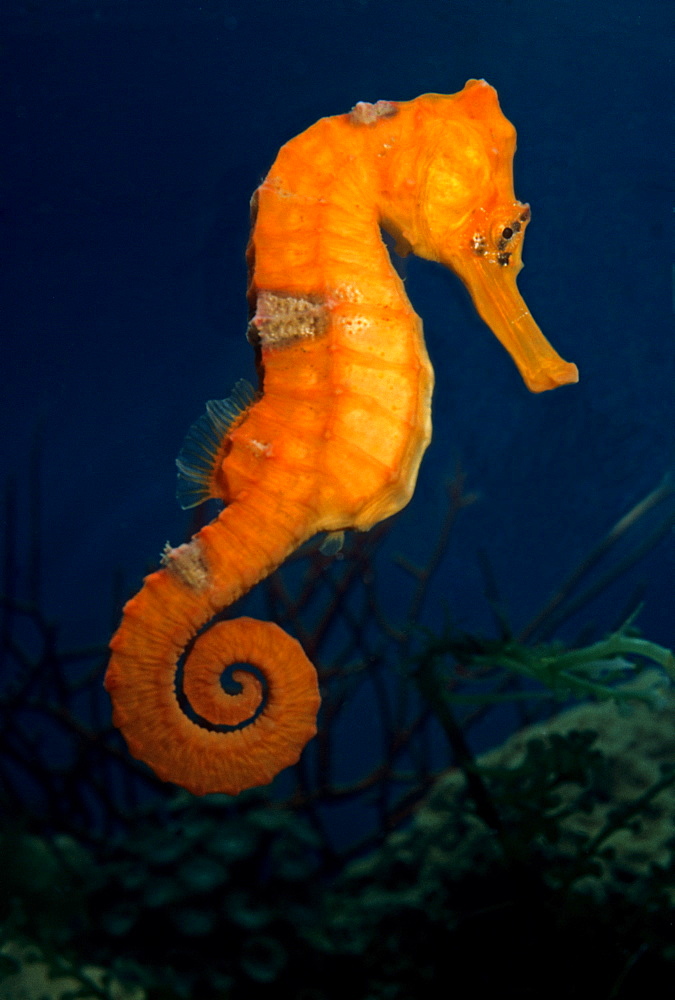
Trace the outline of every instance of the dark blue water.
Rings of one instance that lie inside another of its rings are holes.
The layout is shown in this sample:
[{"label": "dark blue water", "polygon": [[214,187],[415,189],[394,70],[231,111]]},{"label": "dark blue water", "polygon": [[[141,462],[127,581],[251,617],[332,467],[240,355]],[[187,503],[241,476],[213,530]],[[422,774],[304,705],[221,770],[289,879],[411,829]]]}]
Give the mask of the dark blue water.
[{"label": "dark blue water", "polygon": [[[549,341],[580,369],[580,384],[535,397],[527,392],[509,358],[475,314],[459,281],[436,265],[410,260],[406,286],[424,325],[437,380],[433,443],[424,461],[416,496],[396,526],[391,545],[420,560],[432,549],[443,506],[443,484],[459,461],[481,500],[463,515],[436,589],[463,628],[483,628],[490,622],[477,552],[486,551],[514,627],[521,627],[595,541],[673,467],[675,430],[675,350],[671,285],[672,151],[671,10],[666,3],[548,2],[518,0],[312,3],[84,0],[20,3],[9,0],[2,11],[2,425],[2,472],[22,475],[37,425],[44,424],[44,568],[46,604],[71,641],[101,641],[109,633],[112,574],[121,569],[131,592],[167,540],[183,541],[189,523],[175,502],[175,457],[186,430],[208,399],[224,397],[241,376],[255,381],[252,351],[246,340],[245,251],[250,195],[270,166],[280,145],[321,116],[345,112],[359,100],[409,99],[428,91],[456,93],[470,77],[483,77],[497,88],[504,113],[517,126],[516,195],[533,206],[519,287]],[[656,642],[675,644],[675,539],[671,533],[594,612],[608,627],[633,590],[644,587],[643,631]],[[398,611],[395,587],[387,599],[393,618]]]}]

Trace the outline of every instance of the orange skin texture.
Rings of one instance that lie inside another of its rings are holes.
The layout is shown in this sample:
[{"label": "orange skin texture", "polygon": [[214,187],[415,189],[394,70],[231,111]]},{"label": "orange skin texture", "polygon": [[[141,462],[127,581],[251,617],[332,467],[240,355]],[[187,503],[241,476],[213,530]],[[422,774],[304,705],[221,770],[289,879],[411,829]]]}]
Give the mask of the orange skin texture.
[{"label": "orange skin texture", "polygon": [[[105,683],[113,702],[115,723],[121,730],[132,754],[148,763],[159,776],[199,794],[238,791],[270,782],[279,771],[295,762],[316,730],[319,695],[316,672],[297,642],[273,624],[242,618],[202,628],[285,560],[302,543],[320,531],[365,530],[401,509],[412,496],[420,462],[431,436],[430,406],[434,380],[419,320],[390,261],[379,227],[393,235],[400,253],[413,253],[449,266],[466,283],[478,311],[514,359],[529,390],[537,392],[578,380],[576,367],[560,358],[536,326],[515,285],[529,208],[515,199],[512,176],[515,130],[501,113],[495,91],[486,82],[471,80],[458,95],[427,94],[405,103],[360,104],[349,114],[325,118],[285,145],[253,200],[254,219],[249,247],[251,326],[261,380],[260,395],[228,429],[213,464],[208,490],[228,506],[188,544],[165,552],[163,568],[147,577],[140,592],[127,603],[120,626],[111,642],[112,654]],[[176,694],[176,664],[191,644],[183,670],[182,689],[197,715],[213,724],[235,726],[259,714],[247,725],[225,731],[211,731],[184,714]],[[220,672],[231,663],[252,663],[264,679],[238,669],[241,693],[232,697],[221,689]]]}]

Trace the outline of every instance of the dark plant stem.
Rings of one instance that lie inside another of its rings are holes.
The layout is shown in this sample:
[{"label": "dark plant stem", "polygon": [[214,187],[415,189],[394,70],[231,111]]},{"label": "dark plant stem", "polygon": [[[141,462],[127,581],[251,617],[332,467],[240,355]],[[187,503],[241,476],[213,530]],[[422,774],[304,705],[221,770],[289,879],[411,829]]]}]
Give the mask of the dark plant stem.
[{"label": "dark plant stem", "polygon": [[418,668],[414,675],[419,691],[431,708],[442,727],[450,745],[456,763],[464,775],[469,793],[475,805],[478,816],[503,839],[505,832],[503,823],[492,798],[481,776],[473,754],[445,696],[442,684],[436,670],[436,654],[432,650],[421,658]]}]

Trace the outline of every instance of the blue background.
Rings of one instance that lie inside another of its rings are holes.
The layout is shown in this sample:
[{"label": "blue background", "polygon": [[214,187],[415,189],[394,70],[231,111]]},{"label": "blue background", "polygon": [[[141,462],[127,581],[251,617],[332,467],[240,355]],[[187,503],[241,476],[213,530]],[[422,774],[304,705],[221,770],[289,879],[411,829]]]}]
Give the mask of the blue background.
[{"label": "blue background", "polygon": [[[462,628],[481,629],[490,623],[476,551],[486,549],[515,627],[522,626],[593,543],[673,466],[675,359],[671,287],[672,11],[662,0],[627,3],[524,0],[391,2],[221,2],[37,1],[2,5],[2,397],[1,454],[4,473],[23,475],[37,425],[45,426],[43,533],[46,605],[70,642],[102,641],[109,634],[113,574],[122,569],[130,594],[167,540],[183,541],[190,521],[175,503],[175,457],[187,429],[209,398],[223,398],[241,376],[254,380],[252,351],[246,340],[245,262],[249,196],[270,167],[280,145],[322,116],[345,112],[358,101],[405,100],[429,91],[456,93],[469,77],[483,77],[497,88],[503,111],[517,128],[516,195],[533,206],[519,285],[534,317],[557,350],[580,367],[581,383],[536,397],[527,392],[509,358],[477,316],[459,280],[438,266],[410,259],[405,266],[408,293],[423,321],[436,376],[433,442],[423,464],[416,495],[394,528],[390,546],[422,561],[431,550],[443,507],[444,483],[459,461],[481,499],[464,514],[434,590]],[[640,625],[651,640],[675,644],[673,533],[608,595],[597,619],[608,627],[635,587],[647,585]],[[397,615],[398,582],[393,575],[386,606]]]}]

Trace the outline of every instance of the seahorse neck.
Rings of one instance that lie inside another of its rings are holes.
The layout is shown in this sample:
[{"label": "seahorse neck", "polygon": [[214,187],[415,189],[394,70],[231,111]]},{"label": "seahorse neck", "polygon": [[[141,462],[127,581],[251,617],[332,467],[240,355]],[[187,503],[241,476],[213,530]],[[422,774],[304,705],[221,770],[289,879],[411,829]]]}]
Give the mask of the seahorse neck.
[{"label": "seahorse neck", "polygon": [[337,288],[358,288],[359,296],[382,303],[400,302],[400,289],[380,234],[381,208],[380,177],[372,137],[367,127],[354,127],[345,143],[342,117],[322,119],[302,137],[302,143],[292,140],[284,146],[257,194],[257,214],[251,238],[250,257],[253,263],[251,289],[253,294],[262,289],[293,295],[323,297]]}]

